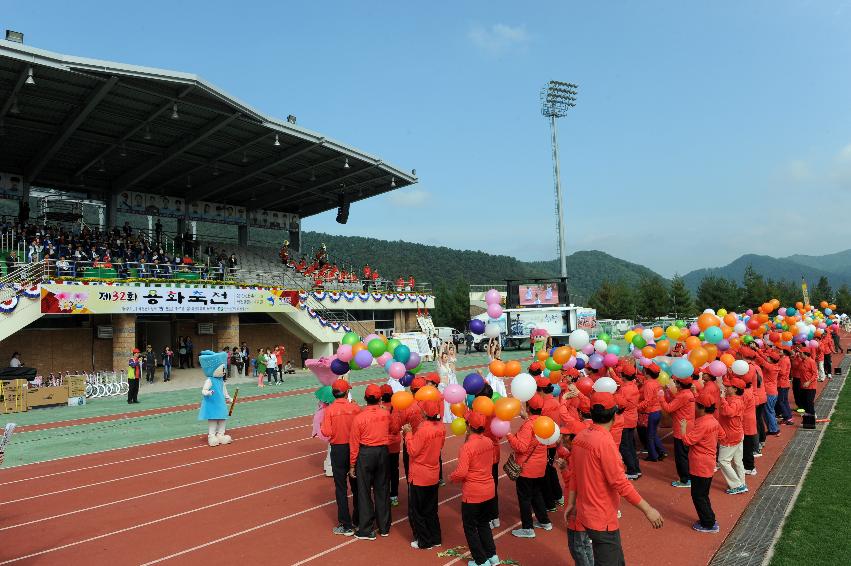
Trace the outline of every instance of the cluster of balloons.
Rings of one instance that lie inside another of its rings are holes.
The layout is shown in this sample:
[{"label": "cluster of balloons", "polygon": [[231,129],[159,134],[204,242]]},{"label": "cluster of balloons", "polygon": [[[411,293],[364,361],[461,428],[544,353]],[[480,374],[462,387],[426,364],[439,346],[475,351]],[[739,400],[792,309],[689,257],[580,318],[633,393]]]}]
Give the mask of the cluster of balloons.
[{"label": "cluster of balloons", "polygon": [[472,333],[478,335],[483,334],[489,338],[497,338],[500,334],[500,329],[499,325],[496,321],[503,315],[503,309],[501,305],[501,295],[496,289],[491,289],[485,293],[485,299],[487,306],[486,310],[488,315],[492,321],[486,324],[481,319],[472,319],[469,323],[469,328]]},{"label": "cluster of balloons", "polygon": [[409,385],[415,375],[421,368],[420,355],[396,339],[387,339],[384,335],[370,334],[362,340],[355,332],[348,332],[343,337],[330,367],[333,373],[337,375],[343,375],[351,370],[359,370],[367,368],[376,363],[385,369],[389,376],[400,381],[405,386]]}]

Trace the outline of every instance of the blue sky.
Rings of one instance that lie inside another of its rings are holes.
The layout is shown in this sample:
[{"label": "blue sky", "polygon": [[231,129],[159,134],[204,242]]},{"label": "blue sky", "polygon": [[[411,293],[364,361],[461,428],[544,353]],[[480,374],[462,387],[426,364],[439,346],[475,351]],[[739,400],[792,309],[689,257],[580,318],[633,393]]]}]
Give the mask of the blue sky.
[{"label": "blue sky", "polygon": [[851,198],[851,1],[561,2],[456,1],[452,2],[274,2],[270,1],[120,2],[0,0],[0,26],[25,32],[27,44],[65,53],[193,72],[261,110],[280,117],[295,113],[302,126],[333,136],[403,168],[418,170],[419,185],[352,206],[349,225],[337,225],[331,212],[304,220],[305,229],[431,243],[537,259],[556,257],[556,239],[548,125],[539,112],[538,90],[551,78],[579,83],[579,104],[560,124],[568,250],[599,249],[666,274],[725,264],[745,252],[775,255],[830,253],[851,247],[851,222],[845,221]]}]

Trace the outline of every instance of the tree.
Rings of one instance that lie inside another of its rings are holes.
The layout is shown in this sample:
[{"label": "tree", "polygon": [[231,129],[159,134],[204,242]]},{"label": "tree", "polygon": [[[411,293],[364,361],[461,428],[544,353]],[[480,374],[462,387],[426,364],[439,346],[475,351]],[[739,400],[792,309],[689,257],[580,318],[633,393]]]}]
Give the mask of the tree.
[{"label": "tree", "polygon": [[464,329],[470,319],[469,294],[469,285],[464,281],[461,280],[449,283],[439,282],[434,288],[435,298],[435,307],[432,313],[435,326],[447,326],[457,329]]},{"label": "tree", "polygon": [[638,285],[637,298],[638,312],[642,318],[648,318],[653,319],[668,314],[668,310],[671,303],[667,287],[664,281],[659,277],[643,277]]},{"label": "tree", "polygon": [[821,276],[811,294],[811,300],[812,304],[817,305],[822,301],[833,302],[833,291],[826,276]]},{"label": "tree", "polygon": [[635,313],[635,297],[628,285],[623,279],[619,279],[615,284],[608,280],[603,281],[589,299],[589,306],[596,310],[598,318],[604,318],[619,319],[632,317]]},{"label": "tree", "polygon": [[685,284],[683,277],[676,273],[672,280],[670,288],[670,293],[671,304],[669,312],[677,318],[692,316],[696,313],[691,293]]},{"label": "tree", "polygon": [[743,308],[755,308],[771,299],[764,278],[749,264],[745,270],[743,277],[743,284],[741,300]]},{"label": "tree", "polygon": [[838,313],[851,313],[851,291],[847,284],[843,284],[836,292],[835,299],[836,309]]},{"label": "tree", "polygon": [[729,279],[715,276],[707,276],[702,279],[697,292],[697,306],[699,310],[726,308],[730,310],[739,309],[741,302],[741,290],[735,282]]}]

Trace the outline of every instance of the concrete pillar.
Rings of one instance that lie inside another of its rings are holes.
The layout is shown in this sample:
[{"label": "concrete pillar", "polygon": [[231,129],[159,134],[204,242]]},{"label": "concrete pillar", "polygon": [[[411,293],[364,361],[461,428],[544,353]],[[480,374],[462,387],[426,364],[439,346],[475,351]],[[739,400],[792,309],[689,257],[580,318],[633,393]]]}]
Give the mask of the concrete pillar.
[{"label": "concrete pillar", "polygon": [[240,346],[239,329],[239,315],[235,313],[218,315],[215,324],[216,351],[220,351],[226,347],[230,349]]},{"label": "concrete pillar", "polygon": [[329,342],[314,342],[312,350],[312,357],[316,359],[324,356],[329,357],[333,355],[334,349],[334,344]]},{"label": "concrete pillar", "polygon": [[106,226],[110,229],[116,227],[117,217],[118,195],[119,194],[115,193],[110,195],[108,199],[107,205],[105,210],[106,214],[106,218],[105,220]]},{"label": "concrete pillar", "polygon": [[112,314],[112,321],[113,332],[112,345],[112,357],[113,369],[118,370],[125,370],[128,366],[128,360],[132,355],[132,351],[136,346],[136,322],[137,316],[134,314]]},{"label": "concrete pillar", "polygon": [[242,225],[238,225],[238,245],[243,246],[248,246],[249,234],[248,226],[244,224],[240,224]]}]

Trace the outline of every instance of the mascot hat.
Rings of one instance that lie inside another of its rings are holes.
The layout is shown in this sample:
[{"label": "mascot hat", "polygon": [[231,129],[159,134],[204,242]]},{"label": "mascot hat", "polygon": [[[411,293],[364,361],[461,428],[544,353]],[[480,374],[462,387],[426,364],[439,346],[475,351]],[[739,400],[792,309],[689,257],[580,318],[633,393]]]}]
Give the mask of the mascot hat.
[{"label": "mascot hat", "polygon": [[200,352],[199,359],[200,365],[206,377],[213,377],[216,369],[227,364],[227,352],[215,352],[208,350]]}]

